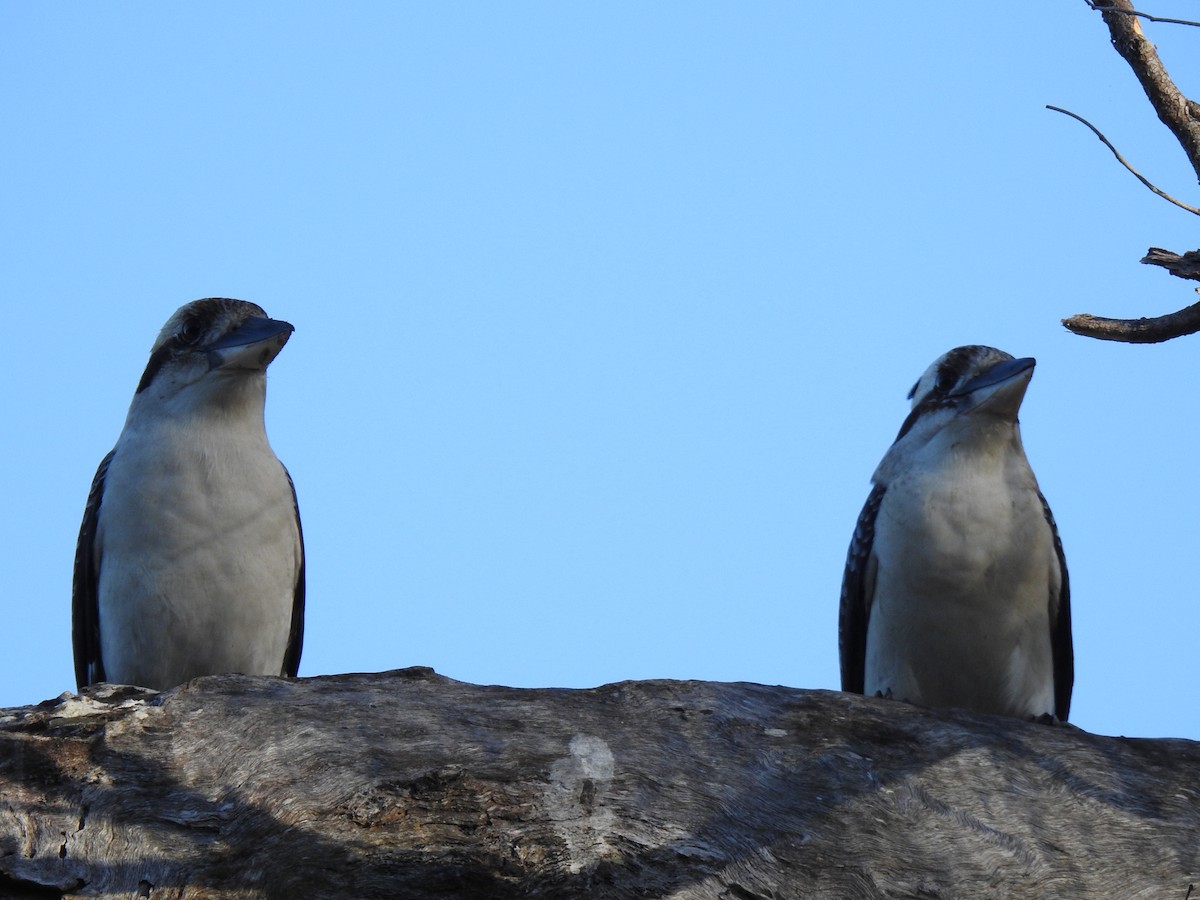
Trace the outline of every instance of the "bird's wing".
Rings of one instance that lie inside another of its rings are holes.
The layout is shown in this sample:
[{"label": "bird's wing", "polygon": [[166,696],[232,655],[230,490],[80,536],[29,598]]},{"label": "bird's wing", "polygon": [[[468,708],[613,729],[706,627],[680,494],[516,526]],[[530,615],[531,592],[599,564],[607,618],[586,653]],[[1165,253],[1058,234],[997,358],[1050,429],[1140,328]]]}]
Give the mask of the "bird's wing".
[{"label": "bird's wing", "polygon": [[299,543],[300,562],[295,589],[289,637],[284,659],[282,674],[296,678],[302,650],[304,623],[305,591],[305,560],[303,534],[294,484],[285,466],[281,465],[291,490],[295,510],[297,531]]},{"label": "bird's wing", "polygon": [[1051,584],[1049,603],[1049,614],[1054,676],[1055,716],[1061,721],[1067,721],[1073,686],[1074,670],[1070,607],[1070,593],[1068,572],[1062,544],[1054,517],[1046,500],[1039,490],[1044,516],[1052,531],[1054,547],[1059,564],[1060,582],[1057,592]]},{"label": "bird's wing", "polygon": [[72,594],[73,641],[75,675],[78,688],[106,680],[101,657],[98,606],[99,565],[95,553],[95,543],[105,479],[115,451],[110,451],[101,461],[90,489],[78,538],[74,564]]},{"label": "bird's wing", "polygon": [[874,561],[872,555],[876,520],[886,489],[883,485],[876,484],[869,495],[858,519],[847,557],[841,593],[839,621],[839,646],[842,691],[864,693],[867,628],[874,588]]}]

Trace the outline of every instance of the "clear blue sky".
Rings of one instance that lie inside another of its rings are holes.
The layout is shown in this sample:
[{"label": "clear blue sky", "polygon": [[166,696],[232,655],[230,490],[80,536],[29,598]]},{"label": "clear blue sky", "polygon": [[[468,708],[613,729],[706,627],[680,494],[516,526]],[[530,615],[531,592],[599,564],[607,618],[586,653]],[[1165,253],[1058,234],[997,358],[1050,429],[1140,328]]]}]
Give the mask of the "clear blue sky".
[{"label": "clear blue sky", "polygon": [[[1057,103],[1088,117],[1161,187],[1196,202],[1195,177],[1083,0],[1059,0],[1015,11],[960,4],[588,4],[8,4],[0,15],[4,329],[0,706],[34,703],[71,688],[70,575],[76,534],[94,467],[115,441],[154,335],[177,305],[211,294],[250,299],[297,328],[269,375],[268,432],[297,483],[308,549],[308,621],[302,676],[423,665],[460,680],[526,686],[590,686],[623,679],[692,678],[837,688],[836,619],[844,554],[872,472],[908,410],[904,393],[933,358],[959,343],[985,343],[1040,360],[1022,415],[1026,448],[1060,525],[1072,576],[1077,674],[1072,720],[1099,733],[1200,738],[1196,673],[1197,337],[1150,348],[1094,342],[1065,333],[1058,319],[1075,312],[1154,316],[1194,301],[1188,285],[1136,262],[1151,244],[1181,251],[1198,246],[1196,221],[1145,191],[1081,125],[1042,107]],[[1200,98],[1200,32],[1147,25],[1183,89]]]}]

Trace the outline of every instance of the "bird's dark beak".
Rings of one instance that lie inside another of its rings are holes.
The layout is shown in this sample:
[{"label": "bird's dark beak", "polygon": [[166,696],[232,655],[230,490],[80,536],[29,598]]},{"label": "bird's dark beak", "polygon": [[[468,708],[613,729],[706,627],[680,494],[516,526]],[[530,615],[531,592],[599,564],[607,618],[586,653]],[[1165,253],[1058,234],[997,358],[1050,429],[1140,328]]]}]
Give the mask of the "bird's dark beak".
[{"label": "bird's dark beak", "polygon": [[1015,421],[1036,364],[1035,358],[1022,358],[1000,362],[951,393],[951,396],[965,397],[969,398],[962,410],[966,412],[985,412]]},{"label": "bird's dark beak", "polygon": [[1035,358],[1021,358],[1000,362],[952,392],[950,396],[960,396],[973,393],[978,390],[1008,381],[1025,372],[1034,368],[1036,364]]},{"label": "bird's dark beak", "polygon": [[289,322],[260,317],[249,317],[236,328],[213,343],[207,350],[210,370],[222,367],[256,369],[264,369],[279,353],[295,329]]}]

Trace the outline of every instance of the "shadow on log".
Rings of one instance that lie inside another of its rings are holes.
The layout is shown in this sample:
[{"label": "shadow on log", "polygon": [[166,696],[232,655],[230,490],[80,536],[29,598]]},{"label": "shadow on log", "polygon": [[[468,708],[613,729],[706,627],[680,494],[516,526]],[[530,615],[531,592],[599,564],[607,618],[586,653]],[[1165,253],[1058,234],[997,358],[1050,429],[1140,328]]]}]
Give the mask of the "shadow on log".
[{"label": "shadow on log", "polygon": [[743,684],[665,681],[627,682],[587,690],[519,689],[463,684],[422,669],[290,680],[228,676],[204,678],[162,694],[110,685],[0,714],[0,897],[299,898],[563,898],[1148,897],[1183,900],[1200,876],[1200,745],[1189,741],[1106,738],[1081,731],[837,693]]}]

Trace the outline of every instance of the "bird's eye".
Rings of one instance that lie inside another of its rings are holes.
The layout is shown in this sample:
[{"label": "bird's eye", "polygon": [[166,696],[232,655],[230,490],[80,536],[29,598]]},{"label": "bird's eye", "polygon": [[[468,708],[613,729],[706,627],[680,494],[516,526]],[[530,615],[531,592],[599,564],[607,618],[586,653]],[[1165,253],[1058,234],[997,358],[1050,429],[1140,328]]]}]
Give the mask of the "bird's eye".
[{"label": "bird's eye", "polygon": [[178,333],[178,338],[180,342],[186,345],[191,345],[196,343],[202,335],[202,331],[201,327],[197,321],[193,319],[188,319],[182,325]]},{"label": "bird's eye", "polygon": [[938,373],[935,385],[935,390],[942,393],[948,393],[954,387],[958,380],[958,373],[950,368],[946,367],[941,369]]}]

